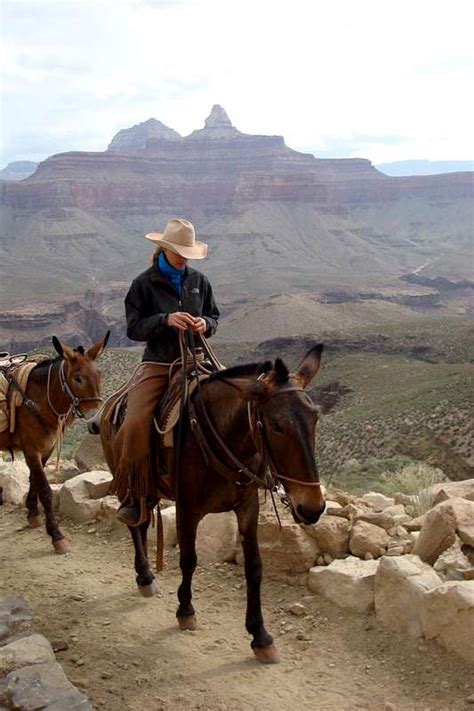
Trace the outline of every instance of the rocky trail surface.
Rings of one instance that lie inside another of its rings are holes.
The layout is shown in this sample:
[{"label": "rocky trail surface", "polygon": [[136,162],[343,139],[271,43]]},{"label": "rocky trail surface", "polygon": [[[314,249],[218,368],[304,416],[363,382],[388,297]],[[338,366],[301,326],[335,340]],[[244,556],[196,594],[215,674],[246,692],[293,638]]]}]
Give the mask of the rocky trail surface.
[{"label": "rocky trail surface", "polygon": [[230,563],[197,568],[195,579],[195,600],[200,627],[196,632],[179,632],[175,621],[176,591],[180,578],[176,550],[167,553],[161,596],[144,600],[135,591],[129,535],[105,523],[75,524],[62,522],[74,550],[67,556],[55,556],[42,529],[24,529],[24,511],[8,504],[0,509],[0,597],[17,593],[26,597],[33,611],[36,630],[49,638],[70,680],[87,695],[94,708],[115,710],[196,709],[210,710],[285,709],[292,707],[330,711],[457,711],[474,707],[467,699],[474,699],[473,667],[434,644],[381,628],[372,616],[351,614],[308,592],[304,576],[293,580],[273,578],[267,565],[263,588],[263,604],[267,627],[274,636],[283,660],[279,665],[263,667],[253,658],[244,626],[245,590],[242,567]]}]

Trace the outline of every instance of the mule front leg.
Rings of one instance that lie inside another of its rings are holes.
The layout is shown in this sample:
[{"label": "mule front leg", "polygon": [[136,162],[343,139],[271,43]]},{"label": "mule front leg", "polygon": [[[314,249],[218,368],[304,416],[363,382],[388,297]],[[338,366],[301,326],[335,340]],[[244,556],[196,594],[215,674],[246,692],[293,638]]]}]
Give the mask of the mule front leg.
[{"label": "mule front leg", "polygon": [[151,570],[147,556],[146,541],[147,530],[149,525],[150,518],[149,516],[145,523],[134,527],[128,527],[132,537],[135,551],[135,561],[136,581],[140,594],[145,597],[151,597],[156,594],[160,594],[160,589]]},{"label": "mule front leg", "polygon": [[238,507],[236,512],[244,556],[247,591],[246,630],[253,636],[251,644],[252,649],[257,659],[264,663],[278,663],[280,659],[272,638],[265,628],[261,608],[261,595],[262,565],[258,543],[257,532],[259,505],[257,491],[251,499]]},{"label": "mule front leg", "polygon": [[48,481],[39,455],[27,455],[25,452],[25,459],[30,471],[30,490],[35,491],[44,509],[46,522],[46,531],[51,537],[53,545],[57,553],[67,553],[68,549],[65,537],[59,528],[54,514],[51,488]]},{"label": "mule front leg", "polygon": [[179,626],[181,630],[195,630],[197,627],[197,621],[194,608],[192,604],[192,578],[197,564],[196,545],[196,534],[198,522],[190,512],[183,515],[183,512],[179,512],[177,506],[177,529],[180,552],[180,566],[182,574],[182,581],[178,589],[178,594],[179,606],[176,614]]},{"label": "mule front leg", "polygon": [[30,471],[29,481],[30,479],[29,489],[26,500],[27,514],[27,521],[30,528],[35,528],[41,526],[41,521],[40,514],[38,506],[38,495],[37,495],[34,483],[34,476]]}]

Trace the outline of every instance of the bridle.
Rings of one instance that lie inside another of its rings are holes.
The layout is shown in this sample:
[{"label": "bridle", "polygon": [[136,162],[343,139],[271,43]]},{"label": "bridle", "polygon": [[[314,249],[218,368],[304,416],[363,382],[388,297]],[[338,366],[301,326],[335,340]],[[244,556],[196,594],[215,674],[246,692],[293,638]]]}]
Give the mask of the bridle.
[{"label": "bridle", "polygon": [[[275,396],[286,392],[295,391],[305,392],[302,386],[296,385],[287,386],[270,393],[257,403],[248,403],[248,414],[250,434],[256,449],[260,462],[257,472],[253,471],[240,460],[227,446],[218,432],[209,415],[203,399],[199,371],[192,332],[188,331],[191,353],[193,358],[194,372],[197,382],[198,404],[207,428],[220,449],[225,455],[227,462],[223,462],[215,453],[214,448],[209,445],[202,426],[194,398],[188,398],[188,412],[191,429],[199,445],[205,461],[227,479],[240,486],[248,485],[253,483],[262,488],[272,492],[276,490],[279,482],[284,481],[310,487],[321,487],[321,482],[307,482],[295,479],[279,473],[273,461],[266,438],[260,405]],[[234,387],[231,382],[222,377],[221,381],[225,382]],[[247,481],[239,479],[243,475],[247,477]]]},{"label": "bridle", "polygon": [[67,411],[63,413],[59,413],[52,403],[51,398],[50,386],[51,380],[51,374],[54,362],[50,364],[48,371],[47,384],[47,399],[49,406],[58,419],[65,421],[71,416],[81,419],[86,419],[80,408],[81,403],[87,401],[96,401],[103,402],[103,398],[99,396],[87,397],[77,397],[72,390],[67,380],[65,373],[65,361],[62,359],[59,369],[59,381],[61,389],[69,401],[70,405]]},{"label": "bridle", "polygon": [[248,402],[248,416],[251,435],[258,453],[266,463],[271,473],[272,477],[274,483],[279,480],[297,484],[302,486],[315,487],[321,487],[321,482],[307,482],[283,475],[278,472],[270,453],[270,449],[265,432],[262,415],[260,409],[260,405],[275,396],[285,392],[296,391],[303,392],[308,399],[310,399],[303,387],[294,385],[283,387],[269,394],[257,402]]}]

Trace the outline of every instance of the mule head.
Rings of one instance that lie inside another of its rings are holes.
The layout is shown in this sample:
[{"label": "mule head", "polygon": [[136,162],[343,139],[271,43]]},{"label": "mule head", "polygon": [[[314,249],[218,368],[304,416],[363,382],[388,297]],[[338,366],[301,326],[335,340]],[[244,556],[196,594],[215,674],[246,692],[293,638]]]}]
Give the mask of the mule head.
[{"label": "mule head", "polygon": [[255,414],[260,424],[264,446],[275,474],[285,490],[292,514],[296,522],[307,524],[316,523],[325,509],[325,502],[319,479],[315,458],[315,432],[318,419],[318,410],[305,390],[319,370],[323,345],[319,343],[305,355],[295,372],[290,373],[281,359],[276,359],[274,366],[256,380],[240,388],[244,398],[254,404]]},{"label": "mule head", "polygon": [[110,335],[110,330],[105,336],[87,350],[80,346],[73,349],[60,341],[53,335],[52,340],[53,345],[58,354],[64,359],[64,375],[67,385],[75,398],[79,399],[79,409],[81,414],[88,411],[97,409],[101,401],[100,391],[101,381],[101,373],[95,362],[105,348]]}]

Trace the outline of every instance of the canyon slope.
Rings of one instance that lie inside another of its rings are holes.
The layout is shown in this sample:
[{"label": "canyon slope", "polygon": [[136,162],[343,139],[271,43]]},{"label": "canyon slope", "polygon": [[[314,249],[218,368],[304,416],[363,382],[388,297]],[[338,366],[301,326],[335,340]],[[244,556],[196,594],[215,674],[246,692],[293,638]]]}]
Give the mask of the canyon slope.
[{"label": "canyon slope", "polygon": [[130,279],[148,266],[149,244],[143,237],[147,231],[161,231],[170,216],[185,216],[195,223],[199,239],[209,243],[209,259],[201,266],[212,281],[232,333],[245,325],[253,335],[266,310],[277,336],[281,316],[288,321],[291,333],[303,333],[309,317],[312,331],[321,323],[329,326],[343,315],[351,321],[355,303],[366,323],[411,318],[424,309],[462,314],[471,313],[472,276],[473,174],[469,172],[417,177],[388,177],[377,170],[364,159],[322,159],[287,148],[282,137],[243,134],[233,125],[222,107],[214,106],[203,128],[183,137],[154,118],[118,133],[104,152],[69,152],[48,157],[25,181],[0,181],[0,247],[2,294],[0,342],[10,349],[45,342],[53,331],[76,340],[92,339],[106,324],[112,324],[115,343],[126,343],[121,306]]}]

